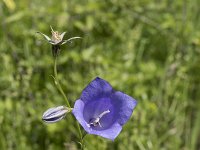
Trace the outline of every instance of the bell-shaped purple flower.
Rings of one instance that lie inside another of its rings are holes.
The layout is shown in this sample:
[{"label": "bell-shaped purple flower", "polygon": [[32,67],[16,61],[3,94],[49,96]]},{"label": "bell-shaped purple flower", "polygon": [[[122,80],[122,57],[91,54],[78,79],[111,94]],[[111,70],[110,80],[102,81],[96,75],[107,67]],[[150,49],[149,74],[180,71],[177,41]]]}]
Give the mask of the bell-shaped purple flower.
[{"label": "bell-shaped purple flower", "polygon": [[128,121],[132,114],[133,110],[137,103],[137,101],[131,97],[119,91],[114,91],[111,85],[106,81],[98,77],[92,81],[83,91],[81,96],[79,100],[76,101],[72,112],[78,121],[82,126],[87,133],[92,134],[98,135],[109,139],[114,140],[122,130],[122,126]]}]

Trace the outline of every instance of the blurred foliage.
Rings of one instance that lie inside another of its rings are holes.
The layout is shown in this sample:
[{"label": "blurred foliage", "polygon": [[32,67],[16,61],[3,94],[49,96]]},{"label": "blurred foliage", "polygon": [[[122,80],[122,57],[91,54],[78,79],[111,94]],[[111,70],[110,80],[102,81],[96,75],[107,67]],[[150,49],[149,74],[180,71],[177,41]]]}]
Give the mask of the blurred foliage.
[{"label": "blurred foliage", "polygon": [[199,0],[126,0],[86,0],[62,1],[44,0],[40,1],[34,0],[2,0],[0,4],[0,41],[0,58],[1,62],[0,71],[0,150],[27,150],[38,149],[59,150],[63,149],[74,150],[78,149],[77,134],[74,123],[73,116],[68,115],[65,120],[55,124],[47,125],[41,121],[41,114],[50,107],[65,104],[61,95],[54,86],[53,79],[49,76],[53,74],[53,59],[51,53],[51,47],[36,32],[37,30],[50,35],[50,25],[61,32],[67,30],[66,39],[75,36],[81,36],[84,40],[77,40],[69,45],[63,46],[59,59],[59,77],[71,103],[78,99],[83,88],[95,77],[99,76],[109,81],[115,89],[123,91],[139,101],[131,119],[124,127],[121,133],[114,142],[92,135],[87,135],[85,139],[86,143],[86,150],[134,150],[143,150],[147,149],[158,150],[180,149],[185,150],[194,150],[200,148],[200,100],[200,17]]}]

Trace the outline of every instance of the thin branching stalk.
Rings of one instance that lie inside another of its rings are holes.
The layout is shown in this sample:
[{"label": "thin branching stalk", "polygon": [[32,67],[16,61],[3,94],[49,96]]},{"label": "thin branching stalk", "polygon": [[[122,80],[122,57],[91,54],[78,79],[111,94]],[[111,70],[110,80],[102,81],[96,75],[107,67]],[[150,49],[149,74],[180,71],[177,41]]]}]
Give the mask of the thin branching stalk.
[{"label": "thin branching stalk", "polygon": [[[66,102],[67,105],[70,109],[71,107],[67,97],[64,92],[60,84],[58,79],[57,66],[57,56],[58,58],[57,54],[54,58],[55,58],[54,61],[54,81],[57,88],[59,90],[63,97]],[[76,125],[77,127],[80,140],[80,142],[79,142],[81,146],[81,150],[84,150],[84,143],[83,138],[84,140],[85,135],[82,134],[80,126],[78,122],[76,120]]]}]

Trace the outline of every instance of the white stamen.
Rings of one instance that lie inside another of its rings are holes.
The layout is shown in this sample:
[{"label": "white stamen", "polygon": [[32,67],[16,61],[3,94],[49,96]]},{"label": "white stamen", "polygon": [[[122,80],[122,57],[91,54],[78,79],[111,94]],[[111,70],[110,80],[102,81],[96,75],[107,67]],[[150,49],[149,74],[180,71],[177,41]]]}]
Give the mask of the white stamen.
[{"label": "white stamen", "polygon": [[109,111],[111,110],[107,110],[103,112],[96,118],[94,118],[91,120],[92,122],[86,125],[89,127],[91,126],[89,125],[97,126],[98,124],[101,128],[102,127],[100,123],[100,119],[105,115],[111,112]]},{"label": "white stamen", "polygon": [[99,115],[99,118],[101,118],[106,114],[111,112],[108,110],[103,112]]}]

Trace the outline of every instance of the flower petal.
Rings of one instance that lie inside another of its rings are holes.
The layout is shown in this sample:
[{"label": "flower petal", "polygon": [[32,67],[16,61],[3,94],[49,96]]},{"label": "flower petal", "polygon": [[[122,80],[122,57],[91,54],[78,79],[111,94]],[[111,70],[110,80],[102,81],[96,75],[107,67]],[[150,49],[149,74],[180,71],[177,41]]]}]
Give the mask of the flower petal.
[{"label": "flower petal", "polygon": [[51,42],[51,38],[50,38],[46,35],[38,31],[39,32],[35,32],[38,33],[45,37],[45,39],[49,42]]},{"label": "flower petal", "polygon": [[63,40],[61,45],[66,44],[64,43],[70,42],[75,39],[80,39],[82,37],[73,37],[66,40]]},{"label": "flower petal", "polygon": [[58,110],[62,110],[66,107],[63,106],[60,106],[56,107],[50,108],[43,113],[43,117],[46,117],[50,116],[56,112],[60,111]]},{"label": "flower petal", "polygon": [[92,134],[98,135],[111,140],[114,140],[118,135],[121,131],[122,130],[122,126],[117,122],[113,123],[108,129],[104,130],[94,130],[93,128],[89,127],[87,123],[84,118],[83,113],[83,112],[85,105],[83,101],[79,99],[79,100],[76,101],[72,112],[73,113],[75,117],[82,126],[87,133]]},{"label": "flower petal", "polygon": [[87,124],[87,123],[84,118],[83,116],[83,112],[85,104],[82,100],[78,99],[80,100],[76,100],[74,107],[72,111],[72,112],[77,120],[82,126],[87,132],[89,129],[90,129]]},{"label": "flower petal", "polygon": [[114,139],[118,136],[122,129],[122,126],[120,124],[116,122],[116,124],[115,122],[112,126],[105,130],[91,130],[87,133],[91,134],[98,135],[111,140],[114,141]]},{"label": "flower petal", "polygon": [[108,96],[112,93],[112,86],[106,81],[98,77],[96,78],[90,83],[89,84],[83,91],[81,95],[81,100],[83,100],[85,102],[90,102],[88,101],[94,100],[98,98],[102,98]]},{"label": "flower petal", "polygon": [[118,114],[116,116],[119,124],[122,125],[126,123],[130,118],[132,114],[134,108],[137,104],[137,101],[131,97],[124,93],[119,91],[117,91],[113,93],[111,97],[112,100],[111,100],[113,104],[115,109],[117,110]]},{"label": "flower petal", "polygon": [[63,40],[64,36],[66,33],[67,32],[63,32],[60,36],[61,40]]},{"label": "flower petal", "polygon": [[51,118],[45,119],[43,119],[43,121],[49,124],[57,122],[63,119],[65,116],[60,116],[58,117]]}]

